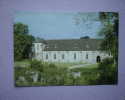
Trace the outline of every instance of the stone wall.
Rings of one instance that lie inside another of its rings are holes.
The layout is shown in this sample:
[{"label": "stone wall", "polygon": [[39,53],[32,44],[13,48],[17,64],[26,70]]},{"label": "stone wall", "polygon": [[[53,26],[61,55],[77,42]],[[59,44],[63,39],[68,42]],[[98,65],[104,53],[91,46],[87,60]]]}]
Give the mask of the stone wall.
[{"label": "stone wall", "polygon": [[103,59],[107,57],[109,57],[109,55],[105,53],[97,51],[44,51],[40,53],[36,58],[43,61],[50,62],[85,62],[92,63],[96,63],[97,56],[100,56],[101,59]]},{"label": "stone wall", "polygon": [[101,60],[107,57],[110,57],[110,55],[106,54],[106,53],[98,51],[44,51],[44,49],[45,45],[41,43],[34,43],[35,57],[33,58],[40,60],[48,62],[85,62],[92,63],[96,63],[97,56],[100,56]]}]

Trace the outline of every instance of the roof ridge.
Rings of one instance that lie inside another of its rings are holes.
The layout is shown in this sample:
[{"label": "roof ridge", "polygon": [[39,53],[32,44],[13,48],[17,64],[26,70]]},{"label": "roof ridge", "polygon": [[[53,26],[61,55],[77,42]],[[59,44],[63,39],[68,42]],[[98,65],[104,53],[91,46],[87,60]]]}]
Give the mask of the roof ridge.
[{"label": "roof ridge", "polygon": [[104,39],[95,38],[83,39],[78,38],[80,39],[74,39],[68,38],[70,39],[48,39],[44,41],[50,41],[63,40],[102,40]]}]

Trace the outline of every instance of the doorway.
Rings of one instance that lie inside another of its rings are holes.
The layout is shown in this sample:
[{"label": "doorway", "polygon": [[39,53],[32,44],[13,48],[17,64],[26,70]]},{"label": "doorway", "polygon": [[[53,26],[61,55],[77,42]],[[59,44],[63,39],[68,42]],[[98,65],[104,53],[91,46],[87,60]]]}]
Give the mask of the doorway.
[{"label": "doorway", "polygon": [[99,56],[96,57],[96,62],[99,63],[101,62],[101,57]]}]

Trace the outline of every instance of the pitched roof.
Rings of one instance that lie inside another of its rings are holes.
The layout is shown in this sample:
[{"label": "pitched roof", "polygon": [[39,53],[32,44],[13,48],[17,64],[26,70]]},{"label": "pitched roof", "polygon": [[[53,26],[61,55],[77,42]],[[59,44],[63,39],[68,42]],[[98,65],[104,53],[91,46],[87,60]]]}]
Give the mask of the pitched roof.
[{"label": "pitched roof", "polygon": [[44,50],[47,51],[95,51],[99,49],[100,48],[100,44],[102,41],[102,39],[64,39],[62,40],[46,40],[46,44],[44,45],[46,45]]}]

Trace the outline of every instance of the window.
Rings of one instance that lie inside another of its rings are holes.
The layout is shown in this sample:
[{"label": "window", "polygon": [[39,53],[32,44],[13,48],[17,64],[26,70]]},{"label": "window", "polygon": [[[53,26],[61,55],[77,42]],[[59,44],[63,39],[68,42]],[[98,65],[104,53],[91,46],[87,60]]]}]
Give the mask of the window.
[{"label": "window", "polygon": [[89,49],[89,45],[87,43],[86,48],[87,49]]},{"label": "window", "polygon": [[98,63],[102,62],[101,61],[101,57],[99,56],[97,56],[96,61]]},{"label": "window", "polygon": [[39,44],[37,44],[37,50],[39,50]]},{"label": "window", "polygon": [[33,48],[35,45],[36,44],[32,44]]},{"label": "window", "polygon": [[40,45],[41,49],[43,46],[41,43]]},{"label": "window", "polygon": [[40,53],[36,53],[36,56],[40,55],[38,54]]},{"label": "window", "polygon": [[110,51],[108,55],[111,56],[111,55]]},{"label": "window", "polygon": [[46,59],[48,59],[48,54],[46,54]]},{"label": "window", "polygon": [[64,59],[64,54],[62,54],[62,59]]},{"label": "window", "polygon": [[56,54],[54,54],[54,59],[56,59]]},{"label": "window", "polygon": [[86,59],[88,59],[88,54],[86,54]]},{"label": "window", "polygon": [[74,59],[76,59],[76,52],[74,55]]},{"label": "window", "polygon": [[56,43],[54,47],[55,48],[57,48]]}]

